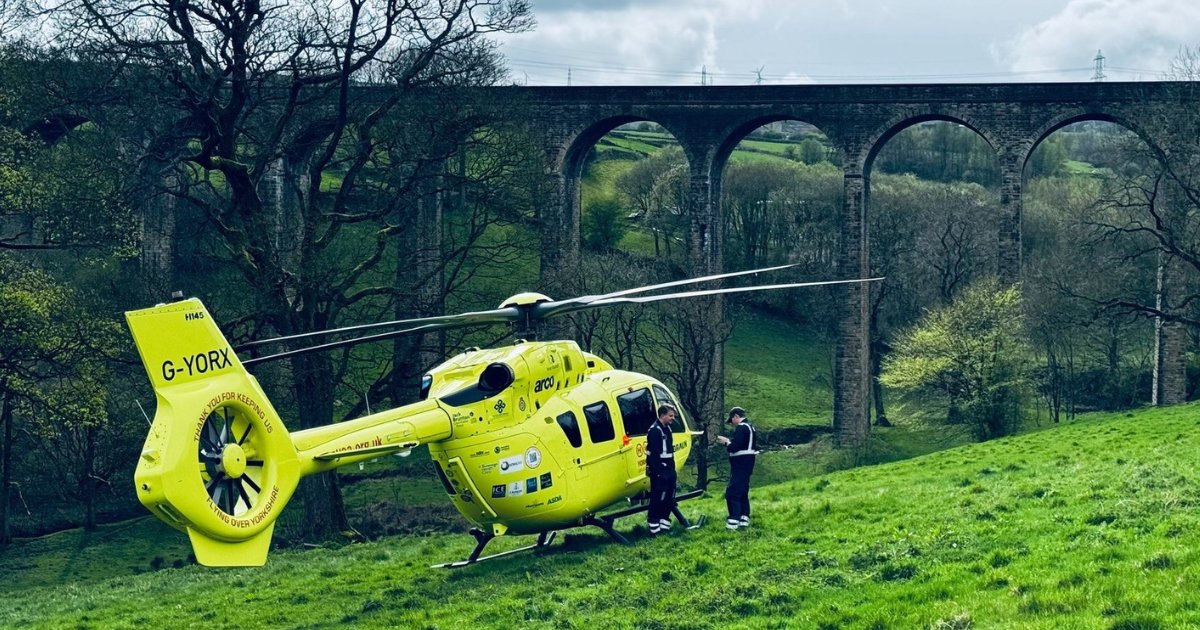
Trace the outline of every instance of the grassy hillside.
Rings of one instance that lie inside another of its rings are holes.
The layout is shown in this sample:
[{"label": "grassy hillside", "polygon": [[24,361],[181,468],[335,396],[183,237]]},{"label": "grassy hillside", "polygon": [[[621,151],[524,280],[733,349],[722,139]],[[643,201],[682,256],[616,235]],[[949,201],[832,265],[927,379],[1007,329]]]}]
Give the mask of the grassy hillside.
[{"label": "grassy hillside", "polygon": [[832,421],[832,383],[831,378],[832,350],[829,344],[820,340],[813,332],[786,319],[747,310],[736,320],[733,333],[726,345],[726,401],[729,406],[738,405],[746,407],[752,418],[762,426],[771,428],[804,424],[830,425]]},{"label": "grassy hillside", "polygon": [[[1,582],[0,626],[97,628],[190,626],[385,627],[444,628],[481,627],[584,628],[603,620],[610,627],[694,628],[1179,628],[1200,626],[1200,606],[1193,595],[1200,584],[1200,520],[1194,509],[1200,478],[1193,464],[1200,452],[1200,438],[1194,430],[1195,405],[1135,413],[1091,416],[1081,421],[991,443],[970,445],[902,462],[857,469],[754,488],[755,527],[732,534],[716,524],[651,540],[633,521],[621,525],[637,542],[621,548],[592,532],[573,533],[544,553],[514,556],[456,571],[433,570],[427,564],[466,555],[471,544],[466,536],[399,537],[341,548],[275,552],[265,569],[220,570],[189,566],[131,575],[120,562],[110,562],[108,580],[91,571],[57,587],[29,587],[11,579]],[[719,496],[685,505],[691,514],[723,515]],[[782,460],[797,457],[792,450],[763,455]]]}]

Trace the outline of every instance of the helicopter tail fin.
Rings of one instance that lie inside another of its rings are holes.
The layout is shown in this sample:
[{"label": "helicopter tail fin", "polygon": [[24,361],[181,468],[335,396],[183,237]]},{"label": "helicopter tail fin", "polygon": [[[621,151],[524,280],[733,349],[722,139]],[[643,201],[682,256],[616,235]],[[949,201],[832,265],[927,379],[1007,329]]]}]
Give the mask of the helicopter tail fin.
[{"label": "helicopter tail fin", "polygon": [[210,566],[259,566],[265,563],[275,520],[294,492],[301,474],[296,449],[284,425],[254,377],[248,373],[200,300],[191,299],[126,313],[127,322],[156,395],[157,410],[134,474],[139,500],[162,521],[189,534],[198,563]]}]

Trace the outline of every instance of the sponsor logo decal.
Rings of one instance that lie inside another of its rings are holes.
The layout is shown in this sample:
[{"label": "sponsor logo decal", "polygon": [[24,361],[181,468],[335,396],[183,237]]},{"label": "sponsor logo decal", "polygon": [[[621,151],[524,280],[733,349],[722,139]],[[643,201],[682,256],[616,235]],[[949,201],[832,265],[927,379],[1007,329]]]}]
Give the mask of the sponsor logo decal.
[{"label": "sponsor logo decal", "polygon": [[508,484],[508,496],[513,497],[520,496],[524,494],[524,482],[520,481],[516,481]]},{"label": "sponsor logo decal", "polygon": [[531,494],[538,491],[538,482],[536,477],[530,477],[525,482],[525,488],[527,494]]},{"label": "sponsor logo decal", "polygon": [[524,460],[525,466],[531,469],[537,468],[542,463],[542,455],[540,451],[537,447],[531,447],[526,450]]},{"label": "sponsor logo decal", "polygon": [[542,489],[550,488],[553,484],[552,477],[552,473],[545,473],[540,476],[540,485]]},{"label": "sponsor logo decal", "polygon": [[499,468],[502,474],[506,474],[518,471],[524,469],[524,461],[523,457],[519,455],[515,455],[506,458],[499,461]]},{"label": "sponsor logo decal", "polygon": [[492,485],[492,492],[491,494],[492,498],[502,498],[506,496],[506,485],[504,484]]}]

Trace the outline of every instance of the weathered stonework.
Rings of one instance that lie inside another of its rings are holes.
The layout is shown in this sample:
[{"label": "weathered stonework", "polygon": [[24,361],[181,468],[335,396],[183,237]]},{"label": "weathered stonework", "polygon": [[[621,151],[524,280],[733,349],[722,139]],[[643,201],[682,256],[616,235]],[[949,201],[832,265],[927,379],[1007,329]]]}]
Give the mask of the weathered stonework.
[{"label": "weathered stonework", "polygon": [[[647,120],[661,125],[679,141],[690,163],[691,262],[697,273],[716,273],[722,269],[720,182],[726,160],[744,136],[766,123],[795,119],[819,127],[843,156],[845,195],[838,273],[843,278],[867,277],[869,256],[866,229],[869,208],[868,183],[873,159],[888,139],[913,124],[935,120],[959,123],[977,132],[995,150],[1001,173],[997,274],[1007,283],[1020,280],[1023,170],[1035,146],[1057,129],[1087,119],[1114,122],[1133,130],[1152,146],[1163,146],[1163,140],[1148,133],[1142,119],[1149,108],[1184,110],[1198,104],[1180,101],[1178,85],[1164,81],[1139,83],[1093,83],[688,87],[607,87],[493,88],[497,101],[525,101],[530,109],[529,129],[542,137],[551,198],[543,208],[543,285],[556,286],[579,255],[579,183],[584,155],[604,134],[625,123]],[[869,430],[868,292],[859,286],[843,290],[835,366],[834,428],[840,443],[849,446],[862,445]],[[1174,377],[1163,380],[1162,400],[1182,400],[1185,386]],[[1182,345],[1166,344],[1169,365],[1182,362]]]}]

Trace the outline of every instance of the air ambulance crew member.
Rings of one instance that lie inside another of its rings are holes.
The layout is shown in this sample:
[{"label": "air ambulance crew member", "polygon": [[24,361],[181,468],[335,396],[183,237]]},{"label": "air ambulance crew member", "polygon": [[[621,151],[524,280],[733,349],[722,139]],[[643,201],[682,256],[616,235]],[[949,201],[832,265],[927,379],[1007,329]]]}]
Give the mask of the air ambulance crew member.
[{"label": "air ambulance crew member", "polygon": [[676,409],[671,405],[662,403],[657,410],[658,416],[657,421],[653,422],[647,432],[647,475],[650,480],[650,499],[647,513],[648,525],[651,535],[670,530],[671,526],[670,515],[674,507],[677,478],[674,457],[672,434],[670,426],[676,416]]},{"label": "air ambulance crew member", "polygon": [[729,453],[730,469],[730,476],[725,496],[728,510],[727,529],[734,530],[750,526],[749,483],[757,455],[755,433],[746,416],[745,410],[739,407],[733,407],[726,422],[734,425],[733,437],[717,436],[718,442],[726,446]]}]

